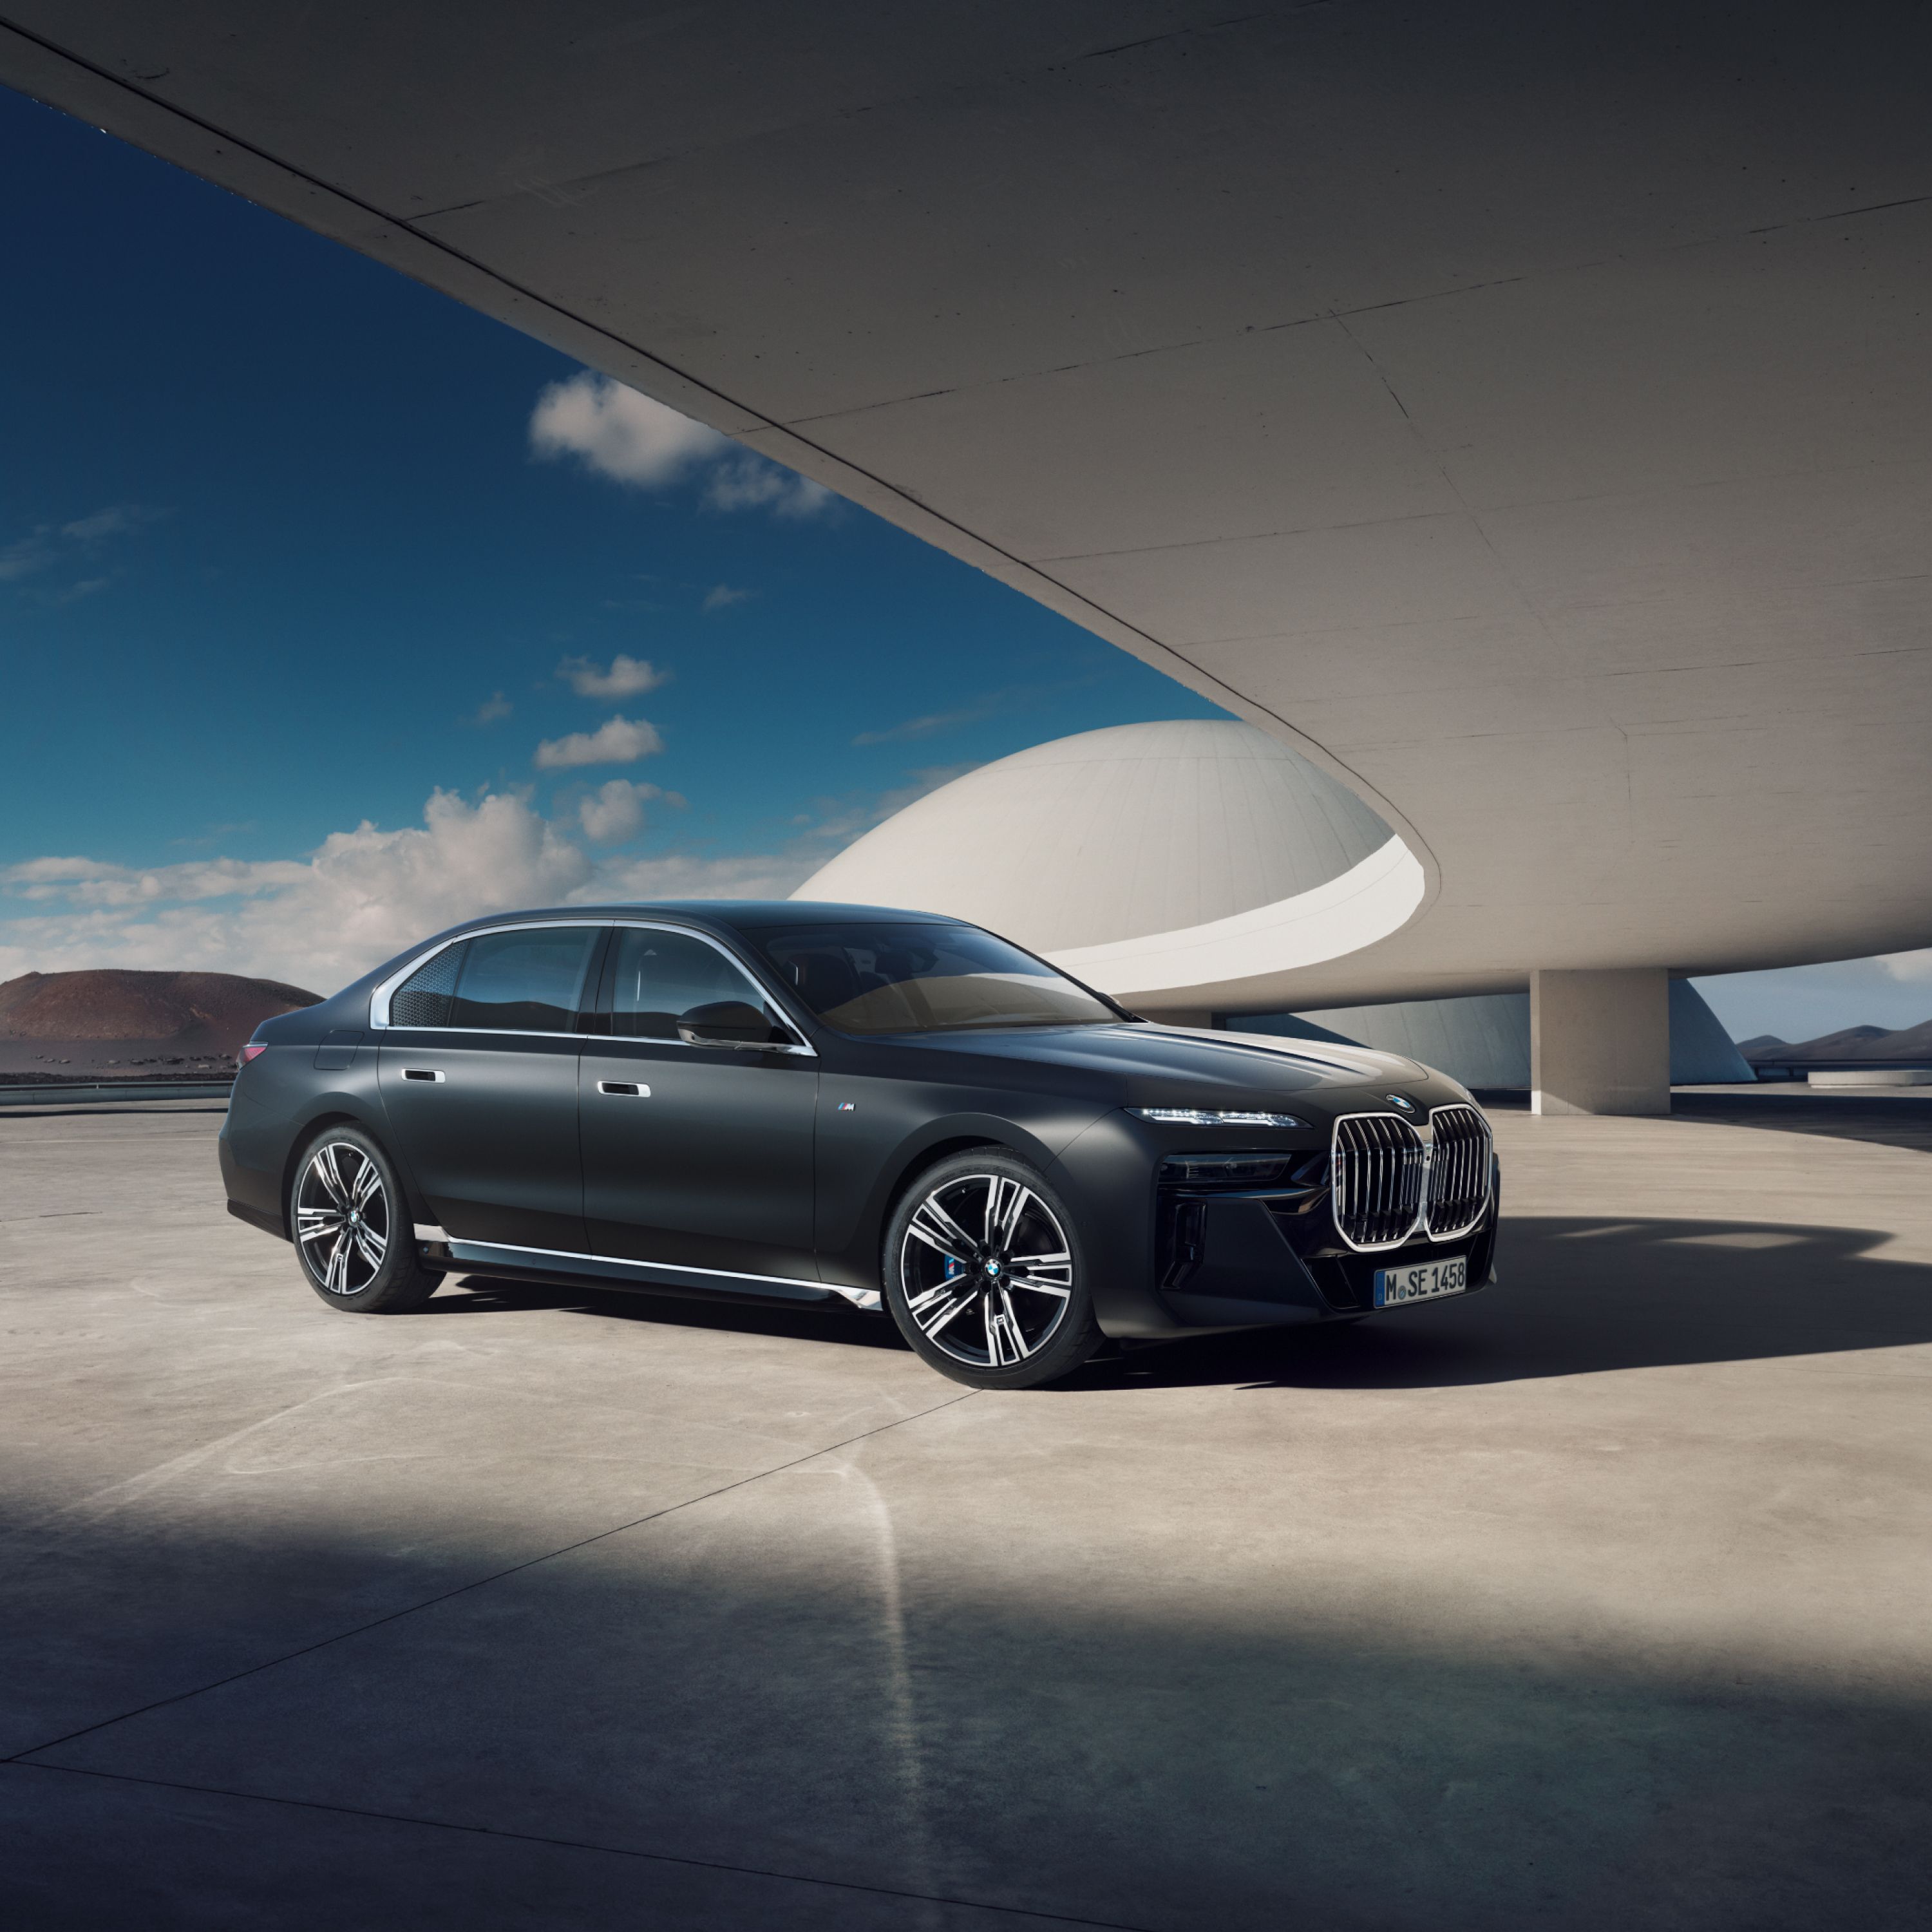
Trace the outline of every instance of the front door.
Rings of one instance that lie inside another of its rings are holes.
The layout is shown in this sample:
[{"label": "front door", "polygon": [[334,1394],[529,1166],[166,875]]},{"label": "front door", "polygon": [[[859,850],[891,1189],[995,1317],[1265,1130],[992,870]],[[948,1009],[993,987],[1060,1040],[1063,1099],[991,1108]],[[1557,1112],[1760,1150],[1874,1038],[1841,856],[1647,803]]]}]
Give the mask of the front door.
[{"label": "front door", "polygon": [[578,1015],[587,1001],[600,928],[591,926],[522,926],[475,935],[434,956],[393,994],[379,1058],[380,1089],[398,1153],[430,1216],[454,1239],[574,1254],[584,1251],[582,1177],[578,1136]]},{"label": "front door", "polygon": [[603,976],[610,1035],[585,1040],[579,1070],[586,1241],[590,1253],[691,1270],[695,1281],[708,1271],[814,1281],[812,1166],[818,1062],[808,1052],[684,1044],[677,1034],[678,1016],[706,1004],[740,1000],[778,1014],[768,995],[721,947],[689,931],[638,926],[616,928]]}]

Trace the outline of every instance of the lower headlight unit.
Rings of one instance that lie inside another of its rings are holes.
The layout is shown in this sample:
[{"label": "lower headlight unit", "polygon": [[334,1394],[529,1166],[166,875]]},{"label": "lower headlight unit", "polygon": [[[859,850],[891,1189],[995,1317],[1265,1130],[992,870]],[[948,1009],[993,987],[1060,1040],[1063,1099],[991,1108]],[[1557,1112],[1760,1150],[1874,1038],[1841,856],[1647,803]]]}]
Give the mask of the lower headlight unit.
[{"label": "lower headlight unit", "polygon": [[1309,1124],[1301,1118],[1288,1114],[1245,1110],[1183,1108],[1136,1108],[1125,1110],[1135,1117],[1155,1124],[1207,1126],[1265,1127],[1279,1129],[1305,1129]]}]

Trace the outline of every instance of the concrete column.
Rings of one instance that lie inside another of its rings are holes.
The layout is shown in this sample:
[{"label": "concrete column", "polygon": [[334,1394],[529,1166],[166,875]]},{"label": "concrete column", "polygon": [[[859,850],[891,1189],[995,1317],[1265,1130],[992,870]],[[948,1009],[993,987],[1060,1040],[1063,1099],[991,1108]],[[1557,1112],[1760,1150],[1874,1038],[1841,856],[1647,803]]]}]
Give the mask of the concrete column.
[{"label": "concrete column", "polygon": [[1670,1108],[1669,980],[1664,968],[1532,971],[1531,982],[1532,1109],[1537,1114],[1666,1114]]},{"label": "concrete column", "polygon": [[1204,1009],[1178,1008],[1156,1010],[1138,1005],[1130,998],[1122,1002],[1132,1011],[1140,1013],[1143,1018],[1162,1024],[1187,1028],[1212,1028],[1221,1024],[1213,1012]]}]

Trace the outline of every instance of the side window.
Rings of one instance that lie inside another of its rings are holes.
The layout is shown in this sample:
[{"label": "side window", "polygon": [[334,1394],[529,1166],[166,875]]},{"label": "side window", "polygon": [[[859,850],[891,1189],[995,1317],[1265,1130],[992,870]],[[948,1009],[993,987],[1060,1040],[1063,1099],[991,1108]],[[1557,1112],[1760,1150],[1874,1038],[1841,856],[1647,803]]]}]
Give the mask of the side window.
[{"label": "side window", "polygon": [[390,998],[389,1024],[399,1027],[447,1028],[452,1024],[450,1016],[454,990],[470,941],[463,940],[441,950],[416,970]]},{"label": "side window", "polygon": [[533,928],[480,934],[469,941],[446,1024],[458,1028],[562,1033],[574,1031],[586,973],[598,929],[585,926]]},{"label": "side window", "polygon": [[712,946],[690,935],[657,929],[620,927],[616,938],[610,1022],[614,1035],[676,1040],[678,1018],[694,1007],[728,1000],[743,1001],[764,1012],[770,1006],[765,993],[742,971]]}]

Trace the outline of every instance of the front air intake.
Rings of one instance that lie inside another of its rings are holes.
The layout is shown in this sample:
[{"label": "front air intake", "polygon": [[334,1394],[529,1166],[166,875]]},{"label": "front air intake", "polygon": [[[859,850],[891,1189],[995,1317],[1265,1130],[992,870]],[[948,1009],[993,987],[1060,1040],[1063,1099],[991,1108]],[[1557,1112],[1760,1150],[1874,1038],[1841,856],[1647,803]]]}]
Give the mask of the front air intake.
[{"label": "front air intake", "polygon": [[1396,1247],[1410,1238],[1421,1217],[1426,1162],[1422,1140],[1414,1128],[1400,1118],[1387,1114],[1344,1116],[1335,1122],[1333,1150],[1334,1210],[1338,1229],[1351,1246],[1362,1250]]},{"label": "front air intake", "polygon": [[1337,1231],[1349,1246],[1360,1252],[1397,1248],[1425,1228],[1430,1240],[1457,1239],[1478,1226],[1489,1208],[1492,1138],[1485,1118],[1472,1106],[1455,1104],[1433,1109],[1425,1131],[1394,1114],[1367,1114],[1341,1117],[1335,1121],[1332,1148],[1334,1210]]}]

